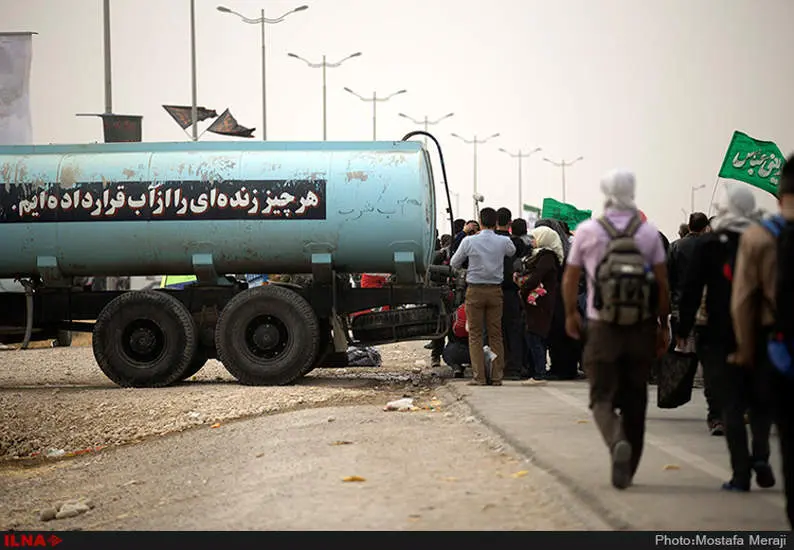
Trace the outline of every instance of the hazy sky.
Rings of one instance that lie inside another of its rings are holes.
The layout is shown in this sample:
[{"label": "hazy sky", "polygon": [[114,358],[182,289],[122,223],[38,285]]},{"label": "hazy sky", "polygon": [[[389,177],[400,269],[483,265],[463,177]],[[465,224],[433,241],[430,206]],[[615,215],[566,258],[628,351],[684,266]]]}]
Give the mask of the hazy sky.
[{"label": "hazy sky", "polygon": [[[517,162],[498,150],[542,147],[544,152],[524,161],[524,202],[540,206],[543,197],[561,198],[560,170],[540,160],[545,155],[555,160],[585,158],[567,171],[567,199],[581,208],[602,209],[598,178],[609,169],[623,167],[637,171],[639,206],[670,236],[689,210],[692,185],[708,185],[696,194],[696,209],[706,211],[718,171],[733,131],[739,129],[757,138],[776,141],[785,155],[794,148],[794,127],[785,113],[794,84],[794,74],[788,66],[793,0],[447,0],[221,0],[226,6],[255,18],[262,6],[271,18],[304,3],[311,8],[268,27],[268,139],[273,140],[322,140],[321,72],[285,55],[290,51],[316,62],[326,53],[330,62],[359,50],[364,55],[328,72],[328,140],[372,140],[372,107],[342,90],[346,86],[363,95],[386,95],[403,88],[409,92],[378,106],[378,139],[398,139],[415,127],[397,113],[434,119],[452,111],[456,114],[433,128],[444,148],[452,191],[460,194],[461,217],[472,216],[473,148],[450,136],[451,131],[469,137],[502,134],[480,148],[478,182],[488,206],[518,208]],[[77,143],[103,140],[100,119],[74,117],[75,113],[103,112],[102,0],[0,0],[0,31],[35,31],[30,97],[35,143]],[[115,113],[143,115],[143,141],[175,141],[189,139],[160,105],[191,103],[189,0],[112,0],[113,107]],[[228,106],[241,125],[261,129],[260,29],[216,10],[217,0],[196,0],[198,104],[221,111]],[[773,198],[758,191],[761,205],[774,208]],[[206,133],[201,140],[225,139]]]}]

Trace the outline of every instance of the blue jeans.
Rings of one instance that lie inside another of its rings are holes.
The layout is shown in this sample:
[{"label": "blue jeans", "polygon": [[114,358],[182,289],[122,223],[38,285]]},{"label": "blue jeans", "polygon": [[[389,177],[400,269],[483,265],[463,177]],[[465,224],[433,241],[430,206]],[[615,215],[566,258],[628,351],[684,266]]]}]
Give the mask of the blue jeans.
[{"label": "blue jeans", "polygon": [[537,379],[546,377],[547,357],[547,345],[544,339],[539,335],[529,332],[525,332],[526,347],[529,361],[528,362],[532,367],[533,373],[533,377]]}]

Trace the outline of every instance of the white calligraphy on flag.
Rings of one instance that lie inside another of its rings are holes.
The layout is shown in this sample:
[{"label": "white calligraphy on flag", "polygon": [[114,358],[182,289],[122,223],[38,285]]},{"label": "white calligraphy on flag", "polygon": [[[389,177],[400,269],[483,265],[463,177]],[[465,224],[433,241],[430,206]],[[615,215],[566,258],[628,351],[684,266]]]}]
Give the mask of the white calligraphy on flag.
[{"label": "white calligraphy on flag", "polygon": [[29,86],[32,52],[32,33],[14,33],[4,34],[0,33],[0,145],[27,145],[32,143],[32,127],[30,107]]}]

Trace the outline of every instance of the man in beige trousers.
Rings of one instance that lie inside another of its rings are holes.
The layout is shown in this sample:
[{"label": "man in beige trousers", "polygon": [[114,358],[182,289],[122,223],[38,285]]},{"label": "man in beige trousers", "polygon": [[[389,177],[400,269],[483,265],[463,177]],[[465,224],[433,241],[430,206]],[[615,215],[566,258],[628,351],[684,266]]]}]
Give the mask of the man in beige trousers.
[{"label": "man in beige trousers", "polygon": [[469,329],[469,348],[473,373],[472,385],[487,385],[489,381],[486,372],[483,345],[483,333],[486,329],[490,348],[496,356],[492,362],[490,385],[501,386],[504,370],[504,351],[501,322],[503,307],[503,295],[501,286],[504,272],[504,258],[515,255],[516,249],[510,238],[496,234],[497,212],[491,208],[483,208],[480,213],[482,230],[476,235],[465,237],[449,263],[454,268],[459,270],[468,258],[468,269],[466,275],[467,288],[465,305]]}]

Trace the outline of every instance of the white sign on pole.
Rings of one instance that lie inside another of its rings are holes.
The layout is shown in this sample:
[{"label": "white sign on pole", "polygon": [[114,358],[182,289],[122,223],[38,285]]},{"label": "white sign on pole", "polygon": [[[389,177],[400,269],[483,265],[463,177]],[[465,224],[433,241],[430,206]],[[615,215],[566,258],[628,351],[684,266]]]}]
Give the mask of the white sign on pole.
[{"label": "white sign on pole", "polygon": [[527,222],[527,226],[529,230],[534,229],[535,225],[539,218],[538,214],[535,212],[525,212],[525,219]]},{"label": "white sign on pole", "polygon": [[540,219],[541,210],[535,207],[524,204],[523,207],[523,216],[527,223],[528,230],[534,229],[535,223]]},{"label": "white sign on pole", "polygon": [[32,125],[30,107],[29,86],[32,55],[32,37],[33,33],[25,32],[23,33],[0,33],[0,145],[27,145],[32,143]]}]

